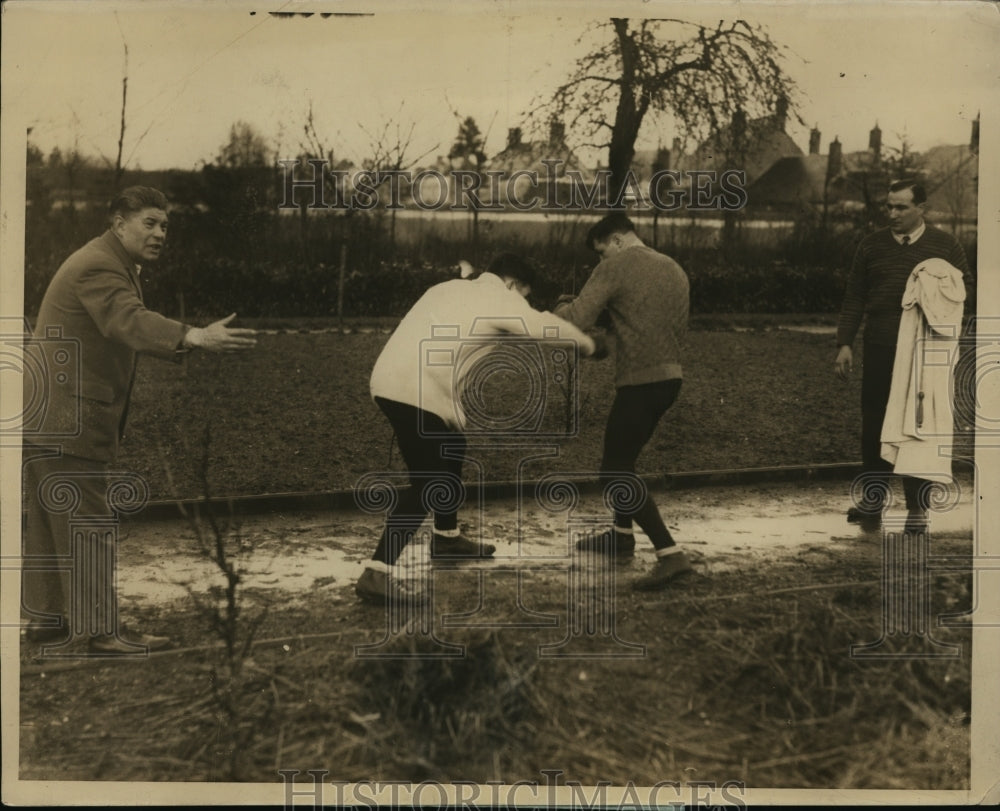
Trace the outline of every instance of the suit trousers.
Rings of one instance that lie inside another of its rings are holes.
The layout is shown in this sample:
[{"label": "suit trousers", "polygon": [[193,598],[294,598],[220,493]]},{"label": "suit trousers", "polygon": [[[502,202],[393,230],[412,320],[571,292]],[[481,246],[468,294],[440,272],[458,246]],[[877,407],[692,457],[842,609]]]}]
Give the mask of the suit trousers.
[{"label": "suit trousers", "polygon": [[54,455],[46,449],[26,445],[23,464],[26,508],[23,539],[22,592],[22,614],[37,621],[51,620],[56,617],[68,617],[72,633],[94,635],[113,633],[117,630],[117,604],[115,588],[115,571],[117,520],[108,503],[107,463],[72,456]]}]

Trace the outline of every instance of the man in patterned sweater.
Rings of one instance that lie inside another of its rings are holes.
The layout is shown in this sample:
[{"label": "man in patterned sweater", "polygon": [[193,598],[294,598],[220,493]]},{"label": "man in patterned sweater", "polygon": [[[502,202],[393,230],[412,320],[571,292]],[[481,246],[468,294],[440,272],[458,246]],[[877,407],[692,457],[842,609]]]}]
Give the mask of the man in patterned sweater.
[{"label": "man in patterned sweater", "polygon": [[[689,317],[689,280],[680,266],[672,259],[643,244],[626,214],[618,212],[607,215],[590,229],[586,244],[602,257],[576,300],[556,306],[554,313],[584,330],[593,326],[604,309],[609,312],[613,328],[616,353],[616,393],[606,425],[601,473],[606,484],[616,481],[616,473],[634,474],[637,458],[663,415],[678,397],[682,379],[681,352]],[[582,539],[577,545],[580,549],[623,558],[634,555],[633,519],[641,527],[655,547],[657,562],[652,572],[632,583],[637,590],[660,590],[676,577],[690,573],[692,568],[684,552],[677,547],[654,502],[644,493],[636,509],[616,509],[612,530]]]},{"label": "man in patterned sweater", "polygon": [[[901,302],[908,278],[916,266],[927,259],[940,258],[962,271],[966,287],[967,308],[975,290],[964,252],[954,237],[924,222],[926,191],[919,182],[902,179],[890,185],[886,204],[890,225],[865,237],[857,249],[848,280],[837,331],[838,352],[835,363],[837,373],[845,380],[853,367],[853,341],[864,318],[861,403],[862,409],[862,461],[864,474],[871,477],[863,503],[848,510],[848,521],[860,524],[864,531],[879,530],[892,465],[881,457],[881,434],[889,395],[898,334],[902,311]],[[927,508],[919,499],[921,479],[903,477],[907,509],[912,513],[923,513]]]}]

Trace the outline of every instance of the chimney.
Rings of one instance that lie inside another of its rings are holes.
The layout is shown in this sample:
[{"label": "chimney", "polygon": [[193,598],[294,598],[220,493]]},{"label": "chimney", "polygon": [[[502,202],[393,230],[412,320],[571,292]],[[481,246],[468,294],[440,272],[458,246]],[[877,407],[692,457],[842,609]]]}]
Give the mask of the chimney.
[{"label": "chimney", "polygon": [[775,104],[775,113],[774,117],[777,128],[784,132],[786,124],[789,104],[787,97],[783,95],[779,96]]},{"label": "chimney", "polygon": [[662,147],[658,148],[653,162],[651,168],[654,173],[671,169],[671,150]]},{"label": "chimney", "polygon": [[747,118],[746,113],[743,109],[738,109],[733,113],[732,124],[732,131],[734,139],[738,139],[745,135],[747,127]]},{"label": "chimney", "polygon": [[521,142],[522,132],[521,128],[516,127],[514,128],[509,128],[508,130],[507,149],[520,146]]},{"label": "chimney", "polygon": [[869,149],[872,151],[874,160],[876,164],[880,161],[881,139],[881,131],[876,121],[875,127],[870,131],[869,140]]},{"label": "chimney", "polygon": [[830,144],[828,158],[827,177],[831,178],[840,174],[842,169],[842,146],[837,135]]},{"label": "chimney", "polygon": [[809,148],[809,155],[818,155],[820,151],[821,139],[821,133],[816,126],[810,131]]},{"label": "chimney", "polygon": [[553,119],[550,123],[550,127],[549,142],[552,147],[560,147],[564,145],[565,141],[565,125],[559,120]]},{"label": "chimney", "polygon": [[972,122],[972,126],[970,142],[970,151],[974,154],[978,154],[979,150],[980,117],[980,116],[977,112],[977,117]]}]

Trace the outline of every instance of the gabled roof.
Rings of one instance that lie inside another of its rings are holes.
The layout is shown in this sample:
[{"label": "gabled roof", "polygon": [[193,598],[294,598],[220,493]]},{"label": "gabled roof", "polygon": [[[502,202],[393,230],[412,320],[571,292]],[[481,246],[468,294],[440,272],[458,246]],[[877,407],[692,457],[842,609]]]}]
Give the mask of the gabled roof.
[{"label": "gabled roof", "polygon": [[841,165],[841,171],[828,177],[829,155],[810,154],[783,158],[779,160],[747,188],[748,205],[758,207],[774,206],[787,207],[828,204],[833,205],[862,204],[866,196],[865,184],[872,188],[875,176]]},{"label": "gabled roof", "polygon": [[[676,144],[670,152],[670,169],[677,171],[706,170],[723,171],[729,169],[743,170],[746,174],[747,185],[752,183],[779,160],[786,157],[803,155],[802,150],[784,130],[781,118],[775,115],[768,115],[747,122],[742,145],[737,152],[733,144],[733,124],[725,126],[715,138],[706,139],[690,154],[681,153]],[[632,163],[633,170],[640,178],[652,175],[652,167],[658,156],[658,149],[636,150]]]},{"label": "gabled roof", "polygon": [[749,205],[788,205],[803,203],[821,202],[823,198],[828,162],[827,156],[813,154],[783,157],[779,159],[756,180],[749,185],[747,192]]},{"label": "gabled roof", "polygon": [[487,168],[491,171],[499,171],[509,174],[521,170],[535,171],[542,177],[551,171],[542,161],[560,161],[557,176],[562,177],[566,170],[579,171],[583,177],[590,178],[594,172],[582,164],[573,151],[565,143],[553,144],[548,141],[535,141],[533,142],[523,142],[508,146],[488,161]]},{"label": "gabled roof", "polygon": [[735,143],[733,124],[726,125],[716,137],[708,139],[700,144],[690,156],[681,156],[675,163],[675,168],[682,170],[702,169],[721,171],[728,169],[744,170],[748,184],[757,179],[777,161],[783,158],[803,155],[802,150],[784,130],[783,120],[775,115],[768,115],[747,122],[741,147]]}]

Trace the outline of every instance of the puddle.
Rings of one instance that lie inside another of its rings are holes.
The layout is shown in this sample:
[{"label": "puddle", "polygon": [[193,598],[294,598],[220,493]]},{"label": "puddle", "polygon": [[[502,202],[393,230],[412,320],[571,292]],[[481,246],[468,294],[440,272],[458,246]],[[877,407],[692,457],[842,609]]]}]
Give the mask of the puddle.
[{"label": "puddle", "polygon": [[[754,561],[793,556],[812,546],[828,547],[856,542],[859,530],[845,521],[846,485],[826,483],[808,487],[706,488],[681,492],[653,493],[675,539],[710,571],[724,571]],[[240,534],[246,551],[236,559],[246,594],[292,602],[321,591],[333,600],[344,599],[373,551],[381,529],[381,517],[346,510],[342,512],[254,516],[243,521]],[[607,527],[609,522],[600,496],[586,496],[572,512],[548,512],[533,501],[521,506],[516,500],[489,502],[477,516],[474,504],[459,515],[471,538],[479,527],[482,539],[497,546],[493,559],[462,565],[486,570],[523,569],[565,571],[573,564],[573,544],[580,534]],[[202,595],[226,583],[218,569],[201,555],[189,526],[180,522],[130,523],[120,544],[118,581],[121,600],[160,605],[190,599],[189,590]],[[971,492],[965,491],[957,508],[931,516],[934,533],[971,537],[974,518]],[[401,564],[413,576],[429,564],[426,523],[421,538],[406,548]],[[643,569],[654,560],[653,547],[638,530],[635,565]],[[905,515],[893,510],[887,520]]]}]

